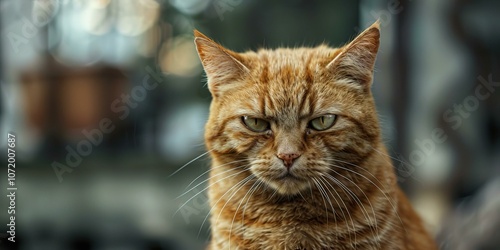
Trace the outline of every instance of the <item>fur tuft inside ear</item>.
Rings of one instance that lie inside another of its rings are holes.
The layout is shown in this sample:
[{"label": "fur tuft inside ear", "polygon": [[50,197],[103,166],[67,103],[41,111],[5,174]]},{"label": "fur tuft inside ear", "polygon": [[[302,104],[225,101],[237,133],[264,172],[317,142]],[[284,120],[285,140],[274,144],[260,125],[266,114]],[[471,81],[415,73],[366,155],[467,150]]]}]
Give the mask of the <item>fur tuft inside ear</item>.
[{"label": "fur tuft inside ear", "polygon": [[231,83],[240,78],[250,70],[243,63],[243,59],[241,55],[225,48],[215,42],[197,30],[194,30],[194,34],[195,38],[194,41],[201,61],[208,78],[208,87],[213,96],[217,96],[226,89],[231,88]]},{"label": "fur tuft inside ear", "polygon": [[372,82],[372,77],[375,61],[379,46],[380,33],[379,26],[379,21],[377,21],[369,27],[354,39],[353,41],[341,48],[341,52],[336,55],[336,56],[327,66],[335,81],[343,82],[351,84],[355,84],[365,89],[370,87]]}]

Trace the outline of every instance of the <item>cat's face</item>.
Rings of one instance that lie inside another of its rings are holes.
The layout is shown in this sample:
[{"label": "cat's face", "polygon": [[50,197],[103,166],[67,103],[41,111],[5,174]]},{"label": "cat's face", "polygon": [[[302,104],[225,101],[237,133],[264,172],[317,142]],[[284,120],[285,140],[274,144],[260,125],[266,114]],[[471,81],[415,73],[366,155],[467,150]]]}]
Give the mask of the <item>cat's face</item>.
[{"label": "cat's face", "polygon": [[331,177],[340,178],[336,173],[346,172],[336,166],[358,165],[371,151],[379,136],[376,114],[370,91],[373,66],[379,42],[378,24],[374,24],[349,44],[339,49],[334,49],[323,46],[312,48],[261,50],[257,52],[236,53],[222,47],[200,33],[196,33],[196,45],[208,78],[208,85],[213,97],[209,120],[206,127],[206,141],[208,149],[228,162],[238,161],[248,175],[252,175],[280,194],[295,194],[319,183],[323,183]]}]

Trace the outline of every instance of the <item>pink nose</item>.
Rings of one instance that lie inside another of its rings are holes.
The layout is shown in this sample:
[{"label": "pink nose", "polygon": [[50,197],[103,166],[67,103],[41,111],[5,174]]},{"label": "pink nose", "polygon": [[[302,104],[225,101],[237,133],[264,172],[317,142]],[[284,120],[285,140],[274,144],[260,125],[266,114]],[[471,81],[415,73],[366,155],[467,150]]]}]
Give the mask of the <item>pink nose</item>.
[{"label": "pink nose", "polygon": [[295,159],[299,158],[301,155],[297,153],[289,153],[285,154],[281,153],[276,155],[278,156],[277,157],[282,160],[284,164],[287,169],[290,169]]}]

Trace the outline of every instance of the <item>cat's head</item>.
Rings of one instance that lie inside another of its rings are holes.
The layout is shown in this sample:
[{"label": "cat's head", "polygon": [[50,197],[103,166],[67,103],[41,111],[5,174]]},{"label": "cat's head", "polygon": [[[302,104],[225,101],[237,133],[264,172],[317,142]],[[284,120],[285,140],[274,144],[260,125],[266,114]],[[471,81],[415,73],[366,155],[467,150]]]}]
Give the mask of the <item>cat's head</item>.
[{"label": "cat's head", "polygon": [[245,174],[254,176],[281,194],[295,194],[335,174],[337,166],[351,167],[361,163],[373,149],[379,138],[379,131],[376,113],[370,89],[372,81],[374,63],[379,45],[379,26],[376,22],[362,33],[350,43],[340,48],[331,48],[324,45],[313,48],[280,48],[273,50],[260,50],[256,52],[237,53],[223,47],[195,30],[195,43],[208,79],[208,87],[213,97],[205,137],[208,149],[224,163],[237,162],[246,169]]}]

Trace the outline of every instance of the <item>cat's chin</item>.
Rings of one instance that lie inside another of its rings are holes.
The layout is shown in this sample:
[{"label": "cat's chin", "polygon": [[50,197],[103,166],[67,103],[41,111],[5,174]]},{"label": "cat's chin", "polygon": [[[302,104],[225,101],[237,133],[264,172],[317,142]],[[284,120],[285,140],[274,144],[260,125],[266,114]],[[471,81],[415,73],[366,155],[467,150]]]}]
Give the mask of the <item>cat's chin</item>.
[{"label": "cat's chin", "polygon": [[284,175],[277,178],[270,180],[266,180],[265,183],[266,183],[279,194],[286,195],[294,195],[309,188],[310,183],[305,180],[299,178],[292,175]]}]

